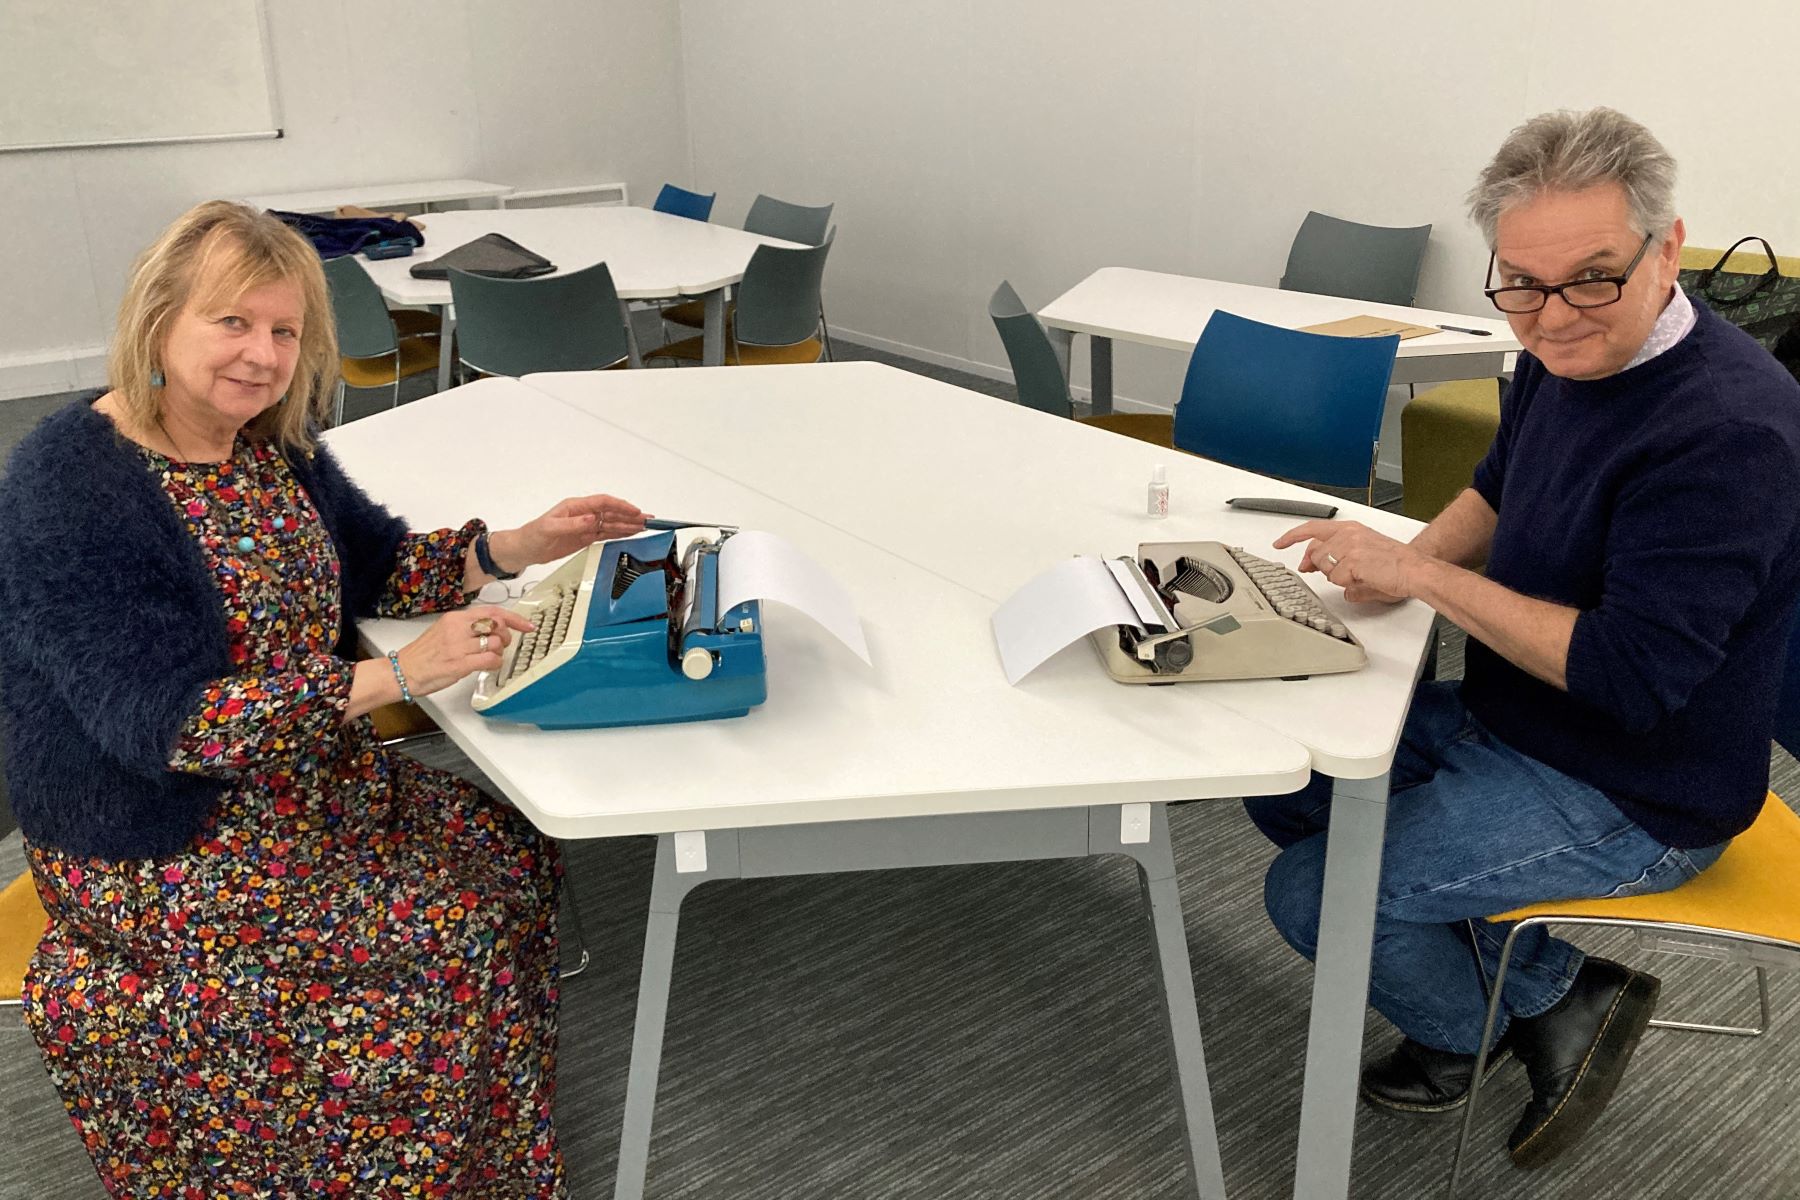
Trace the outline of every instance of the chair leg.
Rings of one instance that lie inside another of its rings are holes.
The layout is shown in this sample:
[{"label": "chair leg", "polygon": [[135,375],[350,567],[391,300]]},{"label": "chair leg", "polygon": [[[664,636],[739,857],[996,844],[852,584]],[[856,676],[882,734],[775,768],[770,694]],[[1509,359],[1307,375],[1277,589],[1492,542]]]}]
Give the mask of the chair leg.
[{"label": "chair leg", "polygon": [[829,329],[821,296],[819,308],[819,326],[824,349],[824,361],[835,361]]},{"label": "chair leg", "polygon": [[1651,1027],[1730,1036],[1749,1037],[1759,1037],[1769,1028],[1771,1016],[1765,969],[1759,965],[1754,968],[1759,1005],[1759,1023],[1754,1026],[1735,1026],[1654,1019],[1649,1023]]},{"label": "chair leg", "polygon": [[1462,1164],[1472,1134],[1477,1109],[1478,1095],[1492,1042],[1505,980],[1516,938],[1520,930],[1537,922],[1528,920],[1516,923],[1507,935],[1498,963],[1471,1079],[1460,1132],[1456,1145],[1446,1197],[1454,1197],[1460,1181]]},{"label": "chair leg", "polygon": [[590,956],[581,919],[580,908],[572,888],[565,883],[564,892],[569,923],[575,935],[575,944],[579,951],[579,961],[573,969],[565,969],[559,966],[558,973],[559,980],[571,979],[579,975],[587,969],[590,964]]},{"label": "chair leg", "polygon": [[337,383],[332,424],[334,428],[343,424],[343,417],[347,387],[346,383],[341,379]]}]

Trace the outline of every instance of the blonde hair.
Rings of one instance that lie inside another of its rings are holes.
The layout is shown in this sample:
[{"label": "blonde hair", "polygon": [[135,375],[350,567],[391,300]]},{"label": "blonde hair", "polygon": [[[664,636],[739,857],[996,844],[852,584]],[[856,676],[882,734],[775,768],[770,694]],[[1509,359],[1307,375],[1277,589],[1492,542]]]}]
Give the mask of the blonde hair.
[{"label": "blonde hair", "polygon": [[216,200],[198,204],[179,217],[135,262],[119,310],[117,326],[109,357],[109,382],[121,408],[140,429],[156,424],[162,415],[162,389],[152,383],[173,318],[192,302],[204,307],[231,302],[251,290],[274,283],[289,282],[299,285],[304,307],[296,368],[286,396],[251,421],[245,431],[254,438],[272,440],[285,452],[311,453],[314,429],[323,425],[338,381],[339,358],[329,293],[319,256],[311,244],[277,218],[236,203]]},{"label": "blonde hair", "polygon": [[1632,218],[1644,235],[1664,236],[1676,221],[1674,206],[1675,160],[1645,126],[1611,108],[1599,107],[1582,112],[1563,110],[1541,114],[1513,130],[1482,173],[1468,196],[1469,211],[1492,249],[1496,248],[1498,218],[1504,210],[1547,191],[1578,191],[1615,181],[1624,188]]}]

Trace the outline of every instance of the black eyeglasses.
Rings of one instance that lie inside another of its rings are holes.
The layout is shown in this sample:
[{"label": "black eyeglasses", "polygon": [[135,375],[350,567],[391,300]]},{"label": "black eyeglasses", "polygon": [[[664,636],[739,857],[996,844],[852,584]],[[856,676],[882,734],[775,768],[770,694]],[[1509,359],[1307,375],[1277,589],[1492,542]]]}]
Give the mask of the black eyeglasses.
[{"label": "black eyeglasses", "polygon": [[[1647,234],[1634,257],[1620,275],[1572,281],[1556,285],[1530,285],[1497,287],[1484,287],[1484,293],[1499,311],[1517,314],[1535,312],[1544,308],[1551,295],[1560,295],[1566,304],[1578,309],[1589,309],[1607,306],[1620,300],[1624,286],[1650,246],[1654,235]],[[1491,253],[1487,276],[1490,282],[1495,263],[1495,256]]]}]

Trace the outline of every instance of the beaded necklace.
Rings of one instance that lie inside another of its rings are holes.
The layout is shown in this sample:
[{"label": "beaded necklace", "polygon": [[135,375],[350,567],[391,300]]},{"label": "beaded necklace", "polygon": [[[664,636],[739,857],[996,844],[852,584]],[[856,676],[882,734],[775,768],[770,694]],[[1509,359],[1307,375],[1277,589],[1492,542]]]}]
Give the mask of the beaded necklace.
[{"label": "beaded necklace", "polygon": [[[237,474],[242,485],[233,489],[245,502],[252,525],[260,527],[265,523],[271,534],[281,534],[289,528],[290,523],[284,515],[273,511],[276,507],[273,499],[260,483],[252,483],[248,476],[235,466],[236,444],[234,439],[232,455],[214,467],[219,474]],[[182,456],[182,451],[158,413],[155,419],[162,434],[177,456]],[[241,553],[251,553],[256,547],[256,539],[246,533],[235,540],[235,548]],[[177,457],[187,467],[194,465],[183,457]]]}]

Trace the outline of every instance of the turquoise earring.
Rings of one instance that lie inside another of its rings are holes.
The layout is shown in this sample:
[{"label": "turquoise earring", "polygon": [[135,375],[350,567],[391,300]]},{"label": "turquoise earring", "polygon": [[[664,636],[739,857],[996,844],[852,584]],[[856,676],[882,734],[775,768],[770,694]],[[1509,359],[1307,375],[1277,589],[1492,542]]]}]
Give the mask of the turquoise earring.
[{"label": "turquoise earring", "polygon": [[153,369],[150,374],[149,379],[150,386],[154,388],[161,388],[165,386],[166,382],[166,377],[161,369]]}]

